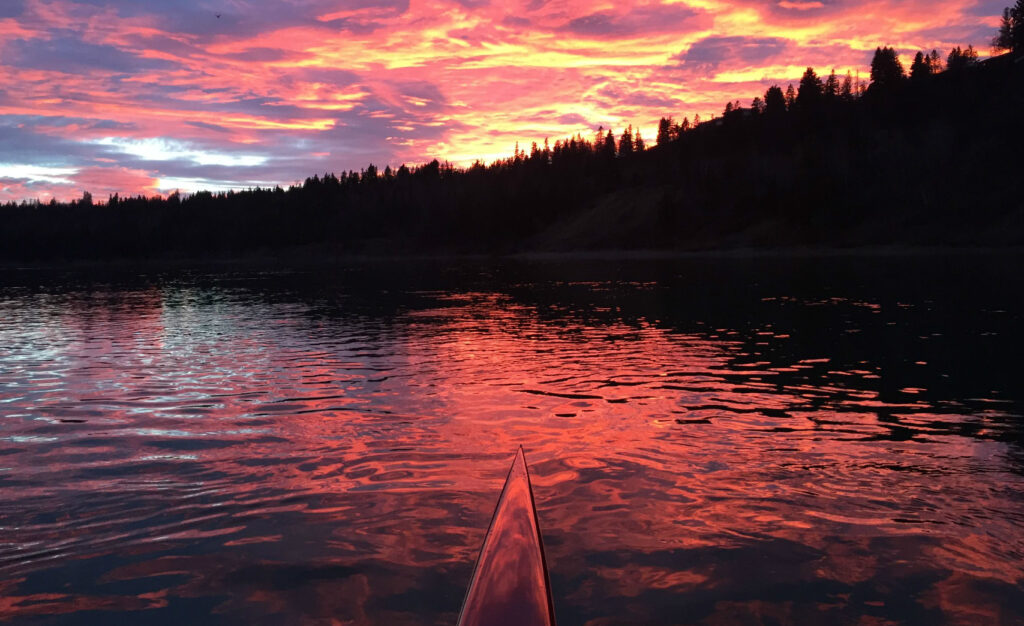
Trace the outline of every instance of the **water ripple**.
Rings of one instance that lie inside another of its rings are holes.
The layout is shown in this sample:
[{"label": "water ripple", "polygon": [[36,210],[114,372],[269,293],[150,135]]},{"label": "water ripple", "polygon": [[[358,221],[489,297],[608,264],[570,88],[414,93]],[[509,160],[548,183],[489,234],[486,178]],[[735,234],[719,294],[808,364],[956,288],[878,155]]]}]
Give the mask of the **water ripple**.
[{"label": "water ripple", "polygon": [[736,621],[745,615],[788,621],[962,621],[965,615],[1004,615],[1022,621],[1024,489],[1021,395],[1013,375],[1023,320],[1019,303],[948,289],[949,276],[916,282],[918,290],[864,288],[859,268],[837,287],[818,279],[800,289],[760,267],[710,281],[685,264],[668,272],[644,266],[627,278],[620,267],[500,269],[480,274],[444,270],[431,279],[402,269],[385,290],[354,269],[330,276],[298,274],[181,275],[81,282],[62,276],[26,286],[8,275],[0,289],[0,612],[14,620],[60,615],[63,623],[88,622],[91,615],[170,617],[267,623],[337,620],[358,623],[444,623],[452,621],[512,452],[521,442],[528,450],[560,618],[567,623],[667,623],[688,609],[693,621]]}]

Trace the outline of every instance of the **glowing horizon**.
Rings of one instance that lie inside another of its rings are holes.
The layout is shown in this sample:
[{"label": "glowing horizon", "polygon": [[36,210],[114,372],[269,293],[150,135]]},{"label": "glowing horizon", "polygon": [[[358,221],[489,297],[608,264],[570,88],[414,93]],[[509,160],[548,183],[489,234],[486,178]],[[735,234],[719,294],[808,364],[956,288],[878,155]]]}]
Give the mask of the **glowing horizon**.
[{"label": "glowing horizon", "polygon": [[132,195],[293,184],[314,174],[428,162],[434,158],[464,164],[511,155],[513,148],[581,133],[590,138],[599,126],[620,130],[631,123],[652,144],[659,118],[719,114],[727,101],[739,100],[745,106],[772,84],[795,83],[805,68],[813,65],[819,74],[857,72],[866,80],[869,57],[878,45],[896,46],[906,67],[914,51],[973,45],[984,57],[1006,0],[883,3],[876,0],[799,0],[723,2],[719,0],[592,2],[575,0],[492,3],[487,0],[297,0],[261,3],[254,0],[175,0],[151,4],[126,0],[4,0],[0,20],[0,201],[79,197],[88,190],[100,201],[111,194]]}]

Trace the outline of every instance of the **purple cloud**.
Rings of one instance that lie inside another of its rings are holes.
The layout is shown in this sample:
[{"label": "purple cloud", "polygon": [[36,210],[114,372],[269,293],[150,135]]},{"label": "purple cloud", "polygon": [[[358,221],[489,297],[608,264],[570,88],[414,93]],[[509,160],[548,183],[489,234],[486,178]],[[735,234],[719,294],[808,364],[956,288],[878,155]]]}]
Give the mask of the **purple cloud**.
[{"label": "purple cloud", "polygon": [[579,35],[602,38],[639,36],[644,34],[676,31],[685,29],[686,24],[701,14],[685,5],[660,5],[651,7],[643,7],[621,15],[609,12],[599,12],[574,19],[562,26],[559,30]]},{"label": "purple cloud", "polygon": [[73,73],[95,70],[123,73],[175,68],[176,64],[166,60],[140,57],[113,46],[91,44],[72,37],[58,37],[50,39],[15,40],[4,51],[4,64],[19,66],[17,67]]},{"label": "purple cloud", "polygon": [[776,56],[785,50],[788,44],[787,39],[767,37],[754,38],[734,36],[728,37],[708,37],[693,44],[686,51],[675,56],[675,60],[681,61],[683,66],[706,71],[715,69],[724,61],[737,61],[748,64],[756,64]]}]

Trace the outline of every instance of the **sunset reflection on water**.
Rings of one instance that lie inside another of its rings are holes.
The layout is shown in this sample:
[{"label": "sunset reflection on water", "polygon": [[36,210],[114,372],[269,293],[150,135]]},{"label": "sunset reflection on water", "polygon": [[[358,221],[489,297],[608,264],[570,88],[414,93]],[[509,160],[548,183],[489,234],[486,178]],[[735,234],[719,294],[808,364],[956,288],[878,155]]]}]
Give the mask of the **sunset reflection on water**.
[{"label": "sunset reflection on water", "polygon": [[695,261],[600,264],[529,263],[456,269],[444,266],[333,269],[299,273],[157,274],[140,277],[4,274],[0,287],[0,618],[79,623],[102,621],[291,623],[333,619],[344,624],[453,624],[506,471],[519,444],[527,450],[559,621],[564,624],[674,623],[989,622],[1024,620],[1022,399],[1013,372],[1021,337],[1021,307],[1005,285],[1005,263],[981,262],[960,274],[919,261],[862,267],[833,260],[768,264],[732,262],[713,270]]}]

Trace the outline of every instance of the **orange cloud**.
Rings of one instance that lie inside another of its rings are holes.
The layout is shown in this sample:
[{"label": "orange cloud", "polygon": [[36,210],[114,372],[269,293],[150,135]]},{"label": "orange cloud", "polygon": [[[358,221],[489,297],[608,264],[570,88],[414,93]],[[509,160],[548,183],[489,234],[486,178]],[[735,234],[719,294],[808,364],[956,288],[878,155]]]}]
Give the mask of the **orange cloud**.
[{"label": "orange cloud", "polygon": [[[912,0],[897,5],[879,0],[781,0],[776,3],[713,0],[596,2],[583,1],[486,3],[451,0],[371,0],[354,9],[340,1],[317,0],[298,6],[275,3],[216,13],[200,6],[168,8],[111,0],[102,6],[73,0],[14,0],[0,14],[0,139],[18,134],[18,141],[0,143],[0,179],[5,165],[87,168],[115,163],[126,170],[152,171],[155,178],[205,180],[217,188],[245,186],[255,180],[288,183],[316,171],[358,169],[370,161],[395,164],[439,158],[462,162],[507,155],[514,144],[632,124],[652,139],[659,116],[717,115],[728,100],[748,101],[774,83],[795,82],[806,66],[866,73],[871,53],[877,45],[895,45],[906,57],[917,50],[973,44],[983,53],[1002,4],[996,0],[980,5],[964,0]],[[96,140],[127,138],[182,142],[190,153],[261,154],[261,163],[204,173],[192,171],[187,161],[141,162],[96,145]],[[32,133],[65,142],[51,151],[23,149]]]}]

